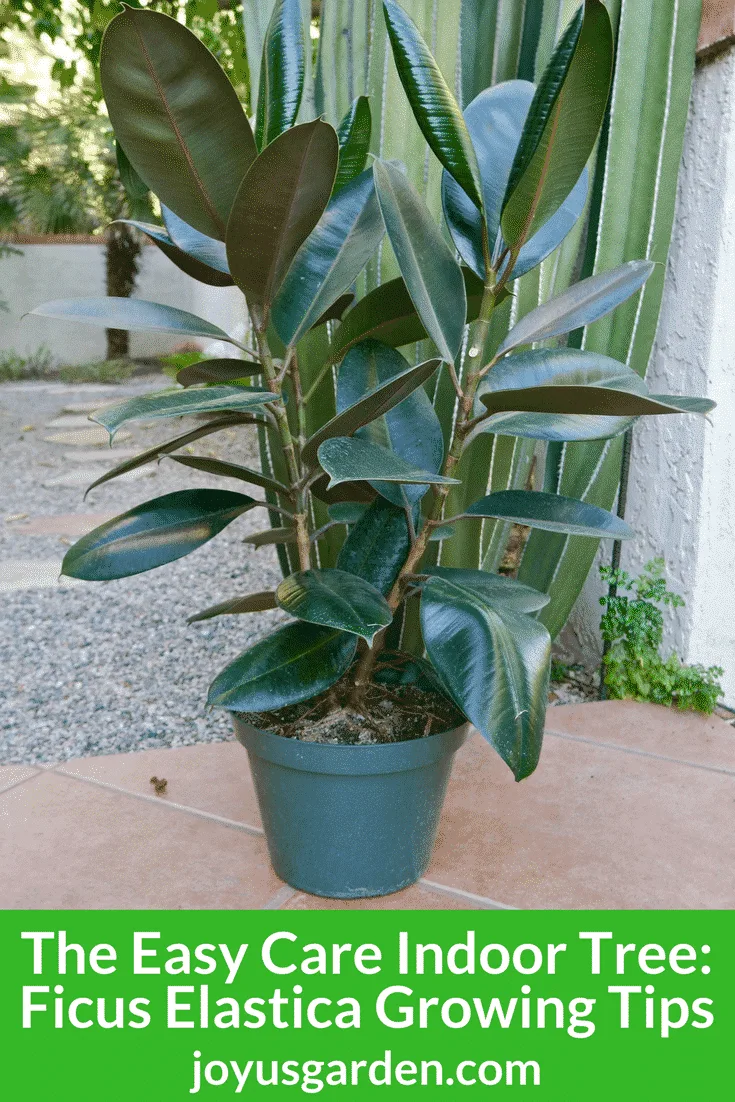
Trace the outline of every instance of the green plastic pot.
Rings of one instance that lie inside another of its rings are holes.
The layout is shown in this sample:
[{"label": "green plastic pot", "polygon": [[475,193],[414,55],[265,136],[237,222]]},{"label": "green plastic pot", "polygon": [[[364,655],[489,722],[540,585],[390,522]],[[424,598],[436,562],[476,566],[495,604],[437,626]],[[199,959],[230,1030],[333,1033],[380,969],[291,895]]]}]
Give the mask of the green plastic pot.
[{"label": "green plastic pot", "polygon": [[340,746],[299,741],[254,728],[238,716],[233,716],[236,737],[247,750],[272,864],[278,876],[294,887],[317,896],[348,899],[391,894],[416,882],[427,871],[454,756],[470,732],[468,723],[451,731],[409,741],[369,746]]}]

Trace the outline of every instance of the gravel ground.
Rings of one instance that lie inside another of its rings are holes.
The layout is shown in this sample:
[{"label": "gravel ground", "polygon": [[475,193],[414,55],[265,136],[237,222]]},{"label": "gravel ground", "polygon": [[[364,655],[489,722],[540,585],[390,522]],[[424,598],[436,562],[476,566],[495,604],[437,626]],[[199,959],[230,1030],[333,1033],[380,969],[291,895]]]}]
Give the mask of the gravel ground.
[{"label": "gravel ground", "polygon": [[[150,573],[107,583],[78,583],[71,587],[3,593],[0,605],[0,763],[53,762],[76,757],[232,738],[227,714],[205,711],[206,687],[217,672],[284,617],[276,612],[222,618],[187,627],[186,616],[226,597],[272,587],[281,578],[273,548],[244,548],[243,536],[266,526],[264,511],[258,509],[242,517],[193,554]],[[60,559],[71,541],[54,536],[22,536],[15,515],[121,512],[142,501],[187,486],[217,486],[237,489],[235,482],[212,479],[167,461],[150,468],[154,476],[130,483],[114,481],[94,491],[84,503],[81,488],[43,487],[43,482],[75,466],[62,458],[74,448],[44,442],[45,425],[68,404],[100,399],[101,403],[167,385],[167,379],[154,379],[131,386],[95,389],[44,384],[0,385],[0,453],[3,457],[0,515],[0,564],[11,559]],[[255,458],[254,429],[229,430],[196,443],[196,454],[220,454],[252,466]],[[119,446],[147,448],[190,427],[187,421],[173,431],[170,421],[132,427],[133,437]]]}]

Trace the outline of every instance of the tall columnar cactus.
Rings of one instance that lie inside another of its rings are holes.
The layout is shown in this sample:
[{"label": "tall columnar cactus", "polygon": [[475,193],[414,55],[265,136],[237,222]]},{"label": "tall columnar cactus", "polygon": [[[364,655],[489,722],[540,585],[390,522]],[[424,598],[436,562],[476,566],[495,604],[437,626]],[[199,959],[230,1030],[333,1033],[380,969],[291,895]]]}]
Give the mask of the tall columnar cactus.
[{"label": "tall columnar cactus", "polygon": [[[701,9],[700,0],[605,0],[618,38],[614,82],[607,127],[590,166],[589,223],[580,220],[558,250],[516,284],[515,298],[495,320],[492,341],[499,343],[510,322],[567,287],[575,271],[590,275],[643,255],[659,263],[643,291],[624,310],[573,335],[574,344],[622,359],[645,376],[658,322]],[[322,0],[316,104],[336,124],[357,95],[369,94],[373,120],[371,152],[413,166],[413,181],[438,217],[440,202],[438,165],[410,114],[388,46],[380,3],[375,0]],[[547,0],[542,4],[509,4],[491,0],[408,0],[402,4],[430,45],[448,82],[464,107],[489,85],[518,77],[532,81],[540,77],[559,38],[580,4],[575,0]],[[543,457],[532,440],[484,436],[467,456],[464,487],[456,497],[534,484],[611,508],[616,500],[623,441],[548,442]],[[525,547],[518,576],[549,593],[551,601],[540,615],[554,635],[562,628],[587,576],[598,546],[597,540],[533,531]],[[442,562],[496,569],[504,557],[512,529],[509,523],[486,521],[481,531],[465,529],[442,548]],[[387,245],[367,275],[372,284],[397,274]],[[454,400],[446,378],[433,398],[442,407]],[[246,0],[246,6],[272,7],[272,0]]]}]

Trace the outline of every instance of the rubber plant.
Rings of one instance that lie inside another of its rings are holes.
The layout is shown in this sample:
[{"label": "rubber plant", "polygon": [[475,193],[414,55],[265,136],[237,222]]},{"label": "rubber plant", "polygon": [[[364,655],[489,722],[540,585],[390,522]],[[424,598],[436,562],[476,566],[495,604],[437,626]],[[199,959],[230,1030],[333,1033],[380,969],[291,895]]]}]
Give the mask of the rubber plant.
[{"label": "rubber plant", "polygon": [[[532,586],[489,570],[436,564],[436,548],[487,519],[591,540],[630,538],[633,533],[619,517],[587,501],[521,488],[467,497],[468,455],[484,437],[574,441],[616,439],[640,416],[708,412],[706,399],[653,395],[632,368],[601,353],[560,344],[566,335],[607,316],[642,288],[655,266],[645,259],[598,272],[524,314],[498,339],[494,318],[512,302],[517,280],[559,247],[585,210],[588,163],[605,117],[613,68],[613,32],[601,0],[586,0],[559,40],[537,86],[518,79],[487,88],[462,112],[421,34],[398,2],[385,0],[383,10],[396,69],[416,121],[441,168],[444,217],[453,249],[409,179],[415,167],[377,158],[366,168],[371,121],[368,99],[353,102],[338,129],[318,118],[297,122],[303,96],[305,47],[300,0],[278,0],[265,35],[254,129],[215,59],[186,27],[159,13],[128,7],[109,24],[102,46],[101,81],[115,134],[133,168],[161,202],[163,226],[140,226],[179,267],[207,283],[240,287],[252,322],[252,347],[187,312],[140,300],[64,300],[37,307],[37,314],[120,328],[161,330],[231,342],[244,358],[202,362],[179,373],[177,387],[117,403],[93,416],[112,433],[130,420],[206,415],[208,420],[106,473],[95,486],[166,454],[185,466],[265,491],[263,498],[232,490],[187,489],[148,501],[86,535],[67,552],[62,572],[80,579],[105,580],[141,573],[189,554],[249,509],[264,508],[272,525],[248,542],[278,544],[285,577],[274,592],[232,596],[192,619],[278,607],[294,618],[223,669],[211,685],[209,703],[237,713],[271,712],[318,697],[339,684],[349,707],[359,712],[384,665],[395,666],[396,630],[408,602],[416,608],[425,655],[411,664],[479,730],[521,781],[539,761],[549,677],[550,635],[538,616],[549,598]],[[269,465],[260,471],[182,452],[182,447],[231,425],[265,435]],[[387,235],[400,275],[355,298],[355,286]],[[397,349],[423,340],[435,351],[419,364],[410,364]],[[431,403],[427,391],[451,393],[451,402]]]}]

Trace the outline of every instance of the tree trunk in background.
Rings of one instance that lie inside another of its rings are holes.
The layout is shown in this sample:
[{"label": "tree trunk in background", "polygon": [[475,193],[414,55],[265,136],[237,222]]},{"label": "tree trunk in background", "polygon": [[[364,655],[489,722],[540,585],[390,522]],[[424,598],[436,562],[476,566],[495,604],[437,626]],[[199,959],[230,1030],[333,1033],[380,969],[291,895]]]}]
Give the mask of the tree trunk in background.
[{"label": "tree trunk in background", "polygon": [[[139,259],[142,247],[139,236],[129,226],[122,224],[114,224],[108,228],[106,238],[106,291],[108,296],[129,297],[134,290],[139,270]],[[129,334],[126,330],[107,329],[107,360],[123,359],[129,357]]]}]

